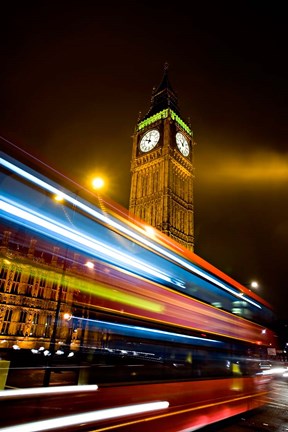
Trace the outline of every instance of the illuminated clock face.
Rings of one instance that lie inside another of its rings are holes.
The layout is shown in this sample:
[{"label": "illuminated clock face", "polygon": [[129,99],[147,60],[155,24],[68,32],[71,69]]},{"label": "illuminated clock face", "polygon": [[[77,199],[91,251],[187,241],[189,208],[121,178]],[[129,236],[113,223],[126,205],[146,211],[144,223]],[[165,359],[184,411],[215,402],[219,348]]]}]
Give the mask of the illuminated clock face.
[{"label": "illuminated clock face", "polygon": [[140,150],[143,152],[147,152],[153,149],[159,141],[160,135],[159,131],[155,129],[151,129],[153,130],[148,131],[142,138],[140,142]]},{"label": "illuminated clock face", "polygon": [[176,134],[176,143],[179,150],[183,155],[183,156],[187,157],[188,156],[190,151],[188,142],[184,135],[182,133],[178,132]]}]

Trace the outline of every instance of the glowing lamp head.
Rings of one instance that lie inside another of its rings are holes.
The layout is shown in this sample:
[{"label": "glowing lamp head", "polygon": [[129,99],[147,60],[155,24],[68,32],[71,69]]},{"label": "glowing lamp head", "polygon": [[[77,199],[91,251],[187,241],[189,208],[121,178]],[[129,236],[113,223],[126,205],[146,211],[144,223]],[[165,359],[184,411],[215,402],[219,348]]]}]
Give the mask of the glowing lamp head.
[{"label": "glowing lamp head", "polygon": [[101,177],[97,177],[93,179],[92,184],[93,188],[98,190],[102,188],[104,185],[104,181]]},{"label": "glowing lamp head", "polygon": [[58,194],[54,196],[54,200],[58,202],[63,202],[64,198],[61,194]]},{"label": "glowing lamp head", "polygon": [[151,237],[155,237],[155,235],[156,233],[154,228],[150,226],[145,226],[145,230],[147,235]]}]

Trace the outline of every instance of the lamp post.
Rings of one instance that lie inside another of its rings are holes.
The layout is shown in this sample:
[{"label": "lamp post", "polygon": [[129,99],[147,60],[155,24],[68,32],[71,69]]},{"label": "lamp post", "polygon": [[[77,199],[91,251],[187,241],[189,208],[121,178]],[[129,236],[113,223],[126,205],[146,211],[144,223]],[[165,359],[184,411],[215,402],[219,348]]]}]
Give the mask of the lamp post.
[{"label": "lamp post", "polygon": [[[55,317],[53,325],[53,328],[50,340],[49,348],[47,354],[48,357],[46,367],[44,374],[43,385],[45,387],[49,386],[50,382],[51,374],[51,368],[53,360],[56,350],[55,348],[60,315],[63,293],[63,287],[65,283],[65,278],[67,267],[68,245],[65,250],[64,260],[61,275],[59,286],[55,313]],[[72,214],[70,218],[68,217],[65,209],[63,208],[64,212],[70,223],[72,223],[74,217],[75,209],[75,205],[73,205],[72,210]],[[63,203],[63,196],[59,195],[55,195],[54,200],[59,203]]]},{"label": "lamp post", "polygon": [[97,197],[100,209],[105,213],[105,208],[100,191],[105,186],[105,182],[103,178],[101,177],[94,177],[92,181],[92,186],[93,188],[96,192]]},{"label": "lamp post", "polygon": [[[52,333],[49,346],[49,349],[47,353],[48,359],[44,375],[43,386],[49,386],[51,375],[51,368],[53,360],[54,355],[56,351],[55,347],[56,343],[57,333],[59,325],[59,320],[60,316],[63,293],[63,287],[65,283],[65,278],[67,267],[68,249],[68,245],[66,248],[64,260],[58,293],[56,309],[55,312],[55,316]],[[101,177],[97,177],[93,179],[92,184],[93,188],[97,190],[97,195],[101,210],[103,210],[104,205],[98,191],[104,186],[104,181]],[[63,210],[69,222],[73,225],[73,221],[76,208],[75,202],[72,207],[72,214],[70,218],[65,208],[63,206]],[[63,203],[63,196],[59,195],[55,195],[54,200],[59,203]],[[82,334],[81,339],[84,339],[84,333],[85,329],[82,327]],[[76,198],[79,194],[79,190],[76,194]]]},{"label": "lamp post", "polygon": [[[89,324],[88,320],[89,316],[89,307],[91,303],[91,291],[89,291],[89,293],[85,298],[85,303],[82,309],[81,327],[80,342],[80,352],[84,353],[85,351],[84,346],[85,348],[85,344],[87,337],[87,333],[89,333]],[[94,264],[92,261],[88,261],[83,265],[88,269],[89,273],[94,271]]]},{"label": "lamp post", "polygon": [[43,384],[44,387],[49,386],[51,375],[51,368],[54,355],[56,351],[55,347],[60,314],[62,301],[63,291],[63,286],[65,282],[65,276],[67,265],[67,248],[66,250],[66,254],[63,265],[60,281],[57,300],[56,308],[55,312],[55,316],[52,333],[50,341],[48,353],[47,352],[48,359],[44,375]]}]

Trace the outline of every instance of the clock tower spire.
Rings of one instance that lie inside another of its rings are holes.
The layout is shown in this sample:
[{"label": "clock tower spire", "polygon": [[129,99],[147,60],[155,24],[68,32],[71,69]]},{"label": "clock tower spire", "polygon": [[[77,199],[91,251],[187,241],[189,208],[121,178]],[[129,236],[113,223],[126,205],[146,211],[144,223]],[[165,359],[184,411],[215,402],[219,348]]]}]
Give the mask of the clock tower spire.
[{"label": "clock tower spire", "polygon": [[133,137],[133,142],[131,166],[131,185],[129,211],[143,220],[148,224],[160,230],[190,250],[194,249],[193,185],[194,172],[193,163],[193,133],[187,123],[182,119],[179,108],[177,95],[174,91],[168,78],[168,66],[166,62],[162,80],[158,87],[153,89],[150,107],[146,115],[138,120]]}]

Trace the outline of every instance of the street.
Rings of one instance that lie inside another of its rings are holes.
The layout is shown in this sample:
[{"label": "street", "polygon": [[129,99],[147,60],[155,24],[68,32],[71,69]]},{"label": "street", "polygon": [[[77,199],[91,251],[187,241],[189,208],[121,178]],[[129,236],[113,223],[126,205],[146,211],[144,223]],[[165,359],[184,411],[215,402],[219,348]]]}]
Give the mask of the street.
[{"label": "street", "polygon": [[200,432],[271,432],[281,432],[288,431],[288,381],[276,379],[272,383],[272,390],[270,395],[268,404],[261,408],[225,421],[203,428]]}]

